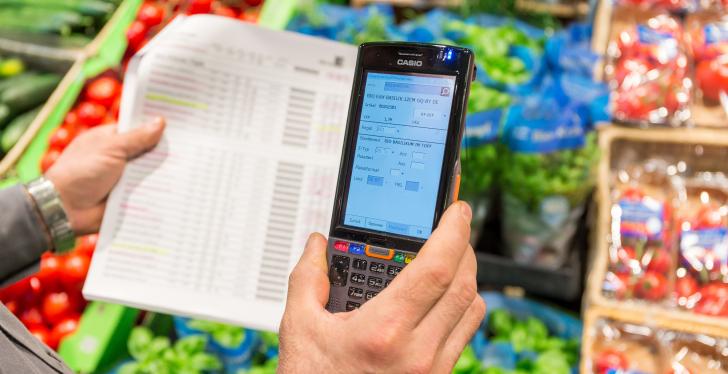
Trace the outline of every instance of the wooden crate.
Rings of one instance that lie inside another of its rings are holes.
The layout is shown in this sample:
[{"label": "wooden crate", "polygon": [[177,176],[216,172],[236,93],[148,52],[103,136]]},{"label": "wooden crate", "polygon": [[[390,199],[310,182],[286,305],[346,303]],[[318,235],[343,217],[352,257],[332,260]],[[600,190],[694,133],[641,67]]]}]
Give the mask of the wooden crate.
[{"label": "wooden crate", "polygon": [[[618,157],[631,157],[630,152],[637,158],[646,155],[653,155],[657,146],[667,150],[683,150],[687,147],[705,152],[720,152],[721,157],[695,156],[693,161],[700,164],[697,169],[728,170],[728,132],[709,128],[655,129],[647,130],[610,126],[600,131],[600,146],[603,153],[598,170],[598,179],[595,200],[597,207],[596,225],[592,239],[592,253],[589,269],[585,302],[588,307],[587,314],[594,308],[600,310],[603,315],[630,322],[666,328],[675,328],[687,332],[704,333],[720,337],[728,337],[728,318],[714,317],[637,301],[621,301],[608,298],[602,293],[603,281],[607,272],[608,261],[611,197],[611,170]],[[621,149],[618,155],[614,153],[618,144],[634,143],[636,149],[626,152]]]},{"label": "wooden crate", "polygon": [[596,334],[595,327],[599,320],[605,319],[617,322],[639,325],[682,333],[686,333],[700,335],[707,335],[716,338],[728,338],[728,330],[722,328],[718,328],[710,324],[699,322],[697,324],[681,320],[670,320],[668,324],[661,320],[651,318],[651,315],[640,312],[630,311],[605,307],[595,307],[589,309],[584,314],[582,336],[580,368],[580,373],[584,374],[593,372],[591,369],[592,361],[591,359],[592,349],[596,341]]}]

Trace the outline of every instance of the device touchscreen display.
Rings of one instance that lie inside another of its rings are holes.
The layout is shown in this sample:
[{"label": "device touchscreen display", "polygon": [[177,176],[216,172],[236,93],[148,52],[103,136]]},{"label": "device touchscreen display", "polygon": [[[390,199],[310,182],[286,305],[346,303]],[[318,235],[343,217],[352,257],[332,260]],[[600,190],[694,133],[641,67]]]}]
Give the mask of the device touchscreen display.
[{"label": "device touchscreen display", "polygon": [[362,106],[355,151],[344,214],[343,225],[381,232],[425,239],[429,237],[432,231],[447,134],[455,85],[455,76],[408,73],[384,73],[366,72]]}]

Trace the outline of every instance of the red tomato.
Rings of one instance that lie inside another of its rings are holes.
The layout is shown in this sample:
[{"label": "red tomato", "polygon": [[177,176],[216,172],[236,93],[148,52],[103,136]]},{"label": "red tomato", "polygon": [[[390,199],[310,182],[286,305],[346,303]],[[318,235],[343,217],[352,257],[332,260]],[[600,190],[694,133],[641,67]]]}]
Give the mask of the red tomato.
[{"label": "red tomato", "polygon": [[619,300],[630,298],[632,294],[633,290],[633,282],[632,278],[630,274],[623,273],[621,274],[617,274],[612,286],[614,287],[615,298]]},{"label": "red tomato", "polygon": [[121,99],[122,98],[118,97],[117,98],[112,104],[108,112],[108,115],[112,117],[116,120],[118,120],[120,105]]},{"label": "red tomato", "polygon": [[640,298],[653,301],[663,298],[667,292],[667,279],[660,273],[652,271],[647,271],[638,279],[635,288],[635,294]]},{"label": "red tomato", "polygon": [[147,32],[147,26],[142,21],[136,20],[131,23],[131,24],[127,30],[126,35],[129,49],[134,51],[138,51],[142,44],[145,39]]},{"label": "red tomato", "polygon": [[63,123],[70,128],[75,130],[80,125],[77,112],[74,110],[70,110],[66,115]]},{"label": "red tomato", "polygon": [[80,316],[76,315],[67,318],[62,321],[53,327],[51,334],[51,339],[60,343],[63,339],[77,330]]},{"label": "red tomato", "polygon": [[13,314],[17,316],[20,311],[20,307],[18,301],[16,300],[12,300],[10,301],[4,302],[4,306]]},{"label": "red tomato", "polygon": [[33,326],[29,328],[29,332],[36,338],[45,344],[52,349],[56,349],[57,341],[55,345],[51,338],[51,332],[44,326]]},{"label": "red tomato", "polygon": [[698,290],[698,284],[696,280],[692,276],[688,275],[677,279],[675,287],[677,296],[679,297],[689,297],[695,294]]},{"label": "red tomato", "polygon": [[44,326],[45,321],[44,320],[42,314],[38,308],[34,307],[30,307],[21,312],[21,314],[19,318],[22,323],[28,328],[39,326]]},{"label": "red tomato", "polygon": [[64,260],[62,271],[62,280],[65,285],[70,288],[77,288],[83,284],[89,269],[90,264],[90,260],[88,256],[74,252],[68,255]]},{"label": "red tomato", "polygon": [[694,311],[695,313],[708,315],[719,316],[728,316],[728,299],[723,298],[719,298],[707,297],[703,294],[703,298],[700,299],[696,305]]},{"label": "red tomato", "polygon": [[160,6],[149,2],[145,2],[141,7],[137,15],[137,20],[141,21],[144,24],[149,28],[161,24],[164,18],[164,9]]},{"label": "red tomato", "polygon": [[719,208],[712,205],[703,205],[698,212],[696,221],[694,229],[701,229],[720,228],[723,223],[723,217],[721,213]]},{"label": "red tomato", "polygon": [[625,189],[622,193],[622,198],[625,199],[633,201],[638,201],[643,199],[645,195],[643,191],[640,187],[636,186],[632,186]]},{"label": "red tomato", "polygon": [[72,314],[76,309],[72,303],[71,299],[66,292],[54,292],[46,295],[43,301],[42,308],[43,316],[48,323],[53,324],[59,323],[66,317]]},{"label": "red tomato", "polygon": [[667,250],[666,250],[660,248],[653,250],[650,252],[652,256],[647,267],[648,271],[658,272],[663,274],[667,274],[670,270],[672,265],[672,260],[670,255]]},{"label": "red tomato", "polygon": [[258,11],[252,10],[253,9],[249,9],[241,13],[240,18],[243,21],[251,23],[257,23],[259,15]]},{"label": "red tomato", "polygon": [[58,149],[49,149],[45,154],[41,160],[40,167],[42,172],[45,173],[57,160],[60,157],[61,153]]},{"label": "red tomato", "polygon": [[245,2],[248,6],[253,7],[260,6],[258,5],[262,4],[263,0],[245,0]]},{"label": "red tomato", "polygon": [[719,282],[713,282],[703,287],[700,291],[703,296],[707,298],[722,299],[728,299],[728,284]]},{"label": "red tomato", "polygon": [[95,103],[86,101],[79,104],[76,109],[78,116],[80,124],[86,126],[91,127],[102,124],[103,121],[106,115],[106,108],[102,105]]},{"label": "red tomato", "polygon": [[105,107],[110,107],[119,96],[122,88],[121,83],[116,78],[108,76],[104,76],[94,80],[85,87],[85,97],[87,100]]},{"label": "red tomato", "polygon": [[2,301],[5,303],[15,300],[19,300],[23,295],[27,293],[30,288],[29,278],[25,278],[21,280],[14,283],[3,289],[2,296]]},{"label": "red tomato", "polygon": [[199,14],[210,13],[212,4],[212,0],[192,0],[187,10],[187,14],[191,15],[194,14]]},{"label": "red tomato", "polygon": [[225,6],[219,6],[215,8],[214,13],[214,14],[227,17],[233,18],[237,18],[238,14],[232,8]]},{"label": "red tomato", "polygon": [[54,130],[49,140],[49,147],[57,149],[62,151],[68,146],[75,136],[75,134],[69,128],[65,126],[61,126]]},{"label": "red tomato", "polygon": [[95,249],[97,242],[98,238],[98,234],[92,234],[81,237],[76,246],[75,251],[79,253],[90,257],[93,253]]},{"label": "red tomato", "polygon": [[53,288],[54,285],[58,284],[60,280],[60,276],[62,265],[62,260],[57,256],[53,255],[49,253],[42,257],[40,265],[40,269],[36,276],[41,282],[45,288]]},{"label": "red tomato", "polygon": [[721,63],[717,60],[707,60],[699,63],[695,74],[697,83],[703,94],[703,98],[710,102],[719,102],[720,98],[720,91],[728,93],[728,62]]},{"label": "red tomato", "polygon": [[597,357],[595,364],[596,368],[596,372],[599,374],[605,374],[614,370],[627,370],[629,366],[628,360],[624,354],[616,350],[612,349],[608,349],[601,352]]}]

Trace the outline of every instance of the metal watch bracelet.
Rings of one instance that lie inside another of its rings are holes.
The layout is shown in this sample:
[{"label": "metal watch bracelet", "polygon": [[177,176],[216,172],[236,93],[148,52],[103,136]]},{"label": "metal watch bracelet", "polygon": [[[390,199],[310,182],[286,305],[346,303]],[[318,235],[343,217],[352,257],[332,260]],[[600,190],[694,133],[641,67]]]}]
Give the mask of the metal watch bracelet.
[{"label": "metal watch bracelet", "polygon": [[52,243],[52,251],[55,253],[63,253],[68,251],[75,246],[75,235],[71,227],[70,222],[64,209],[59,195],[52,182],[42,177],[26,184],[26,189],[36,203],[37,208],[49,231]]}]

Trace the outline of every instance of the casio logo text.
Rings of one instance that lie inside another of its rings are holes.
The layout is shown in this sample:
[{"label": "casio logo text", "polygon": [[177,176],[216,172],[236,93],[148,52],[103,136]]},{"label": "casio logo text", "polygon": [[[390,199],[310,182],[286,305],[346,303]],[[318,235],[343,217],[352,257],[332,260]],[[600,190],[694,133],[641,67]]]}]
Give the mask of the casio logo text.
[{"label": "casio logo text", "polygon": [[412,60],[398,59],[397,61],[397,65],[401,65],[412,66],[421,67],[423,64],[423,62],[419,60]]}]

